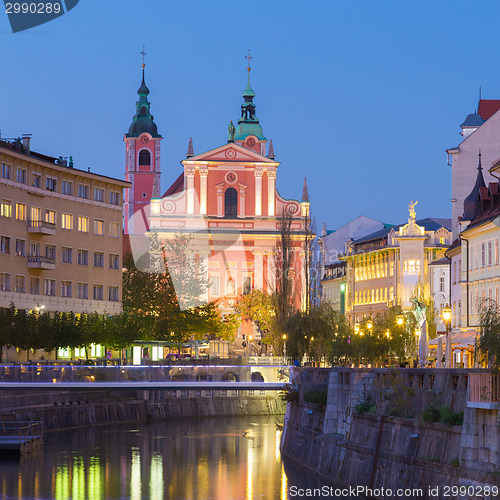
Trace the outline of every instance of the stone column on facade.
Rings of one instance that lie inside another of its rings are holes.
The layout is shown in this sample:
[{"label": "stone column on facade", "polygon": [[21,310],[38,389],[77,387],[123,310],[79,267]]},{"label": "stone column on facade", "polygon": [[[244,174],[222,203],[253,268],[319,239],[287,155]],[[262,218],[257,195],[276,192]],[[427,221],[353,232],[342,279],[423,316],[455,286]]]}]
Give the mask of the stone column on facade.
[{"label": "stone column on facade", "polygon": [[268,291],[273,290],[274,290],[275,286],[275,281],[274,258],[274,251],[268,251],[267,253],[266,251],[267,261],[267,285]]},{"label": "stone column on facade", "polygon": [[223,217],[224,215],[224,194],[223,187],[224,189],[224,184],[223,182],[216,185],[217,209],[217,217]]},{"label": "stone column on facade", "polygon": [[254,173],[255,177],[255,216],[262,216],[262,179],[263,173],[262,169],[255,169]]},{"label": "stone column on facade", "polygon": [[267,171],[268,185],[268,215],[272,217],[275,215],[275,191],[276,175],[276,171],[274,170],[272,171]]},{"label": "stone column on facade", "polygon": [[195,195],[194,182],[195,168],[186,168],[185,173],[186,171],[186,184],[187,210],[187,214],[191,215],[194,214],[194,203]]},{"label": "stone column on facade", "polygon": [[248,186],[242,183],[238,183],[239,187],[239,194],[238,213],[238,217],[244,218],[246,215],[246,206],[245,204],[246,190]]},{"label": "stone column on facade", "polygon": [[260,290],[264,290],[264,252],[259,250],[254,250],[254,259],[255,281],[255,288]]},{"label": "stone column on facade", "polygon": [[200,176],[200,214],[205,215],[207,214],[207,184],[208,168],[203,168],[199,170]]}]

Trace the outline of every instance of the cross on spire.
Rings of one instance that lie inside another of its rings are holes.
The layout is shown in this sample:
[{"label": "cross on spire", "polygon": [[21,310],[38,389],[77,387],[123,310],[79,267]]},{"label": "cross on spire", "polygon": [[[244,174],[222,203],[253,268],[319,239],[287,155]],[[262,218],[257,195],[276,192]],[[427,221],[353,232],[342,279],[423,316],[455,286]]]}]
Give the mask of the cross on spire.
[{"label": "cross on spire", "polygon": [[247,61],[247,71],[249,72],[251,71],[250,62],[253,58],[250,54],[250,49],[248,49],[248,55],[244,57]]},{"label": "cross on spire", "polygon": [[143,61],[142,66],[144,70],[145,67],[145,57],[147,54],[145,51],[145,45],[143,45],[143,51],[142,49],[141,53],[143,57]]}]

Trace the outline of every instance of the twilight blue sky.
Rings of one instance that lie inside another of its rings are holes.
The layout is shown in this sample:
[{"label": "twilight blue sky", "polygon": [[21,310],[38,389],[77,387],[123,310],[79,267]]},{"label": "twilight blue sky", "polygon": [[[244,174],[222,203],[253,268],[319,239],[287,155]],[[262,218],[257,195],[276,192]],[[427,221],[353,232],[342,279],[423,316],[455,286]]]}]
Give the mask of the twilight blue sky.
[{"label": "twilight blue sky", "polygon": [[409,201],[418,199],[417,217],[450,217],[451,170],[446,163],[445,149],[460,143],[459,125],[477,106],[479,84],[485,99],[500,98],[500,57],[498,27],[500,4],[496,1],[473,2],[460,0],[421,1],[323,0],[314,2],[273,0],[245,2],[214,0],[82,0],[71,12],[45,25],[12,35],[6,14],[0,12],[0,40],[2,52],[0,130],[5,138],[32,132],[32,149],[52,156],[73,155],[76,167],[122,178],[124,171],[124,144],[122,140],[135,112],[136,91],[140,83],[142,44],[146,44],[147,81],[152,112],[162,137],[162,191],[177,177],[191,135],[196,154],[225,144],[229,119],[236,121],[240,114],[241,94],[246,84],[245,56],[249,47],[253,57],[252,83],[257,111],[266,137],[273,139],[279,167],[277,187],[285,198],[300,198],[303,178],[307,174],[312,209],[319,229],[323,221],[333,230],[361,214],[395,224],[407,219]]}]

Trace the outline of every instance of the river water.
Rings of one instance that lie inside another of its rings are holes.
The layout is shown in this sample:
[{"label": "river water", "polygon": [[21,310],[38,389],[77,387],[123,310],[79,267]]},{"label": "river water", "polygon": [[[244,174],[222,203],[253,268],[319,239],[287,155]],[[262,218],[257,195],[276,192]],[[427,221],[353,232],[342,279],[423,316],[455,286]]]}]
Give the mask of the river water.
[{"label": "river water", "polygon": [[[331,485],[291,463],[283,463],[279,449],[280,432],[273,417],[208,418],[195,420],[156,422],[148,424],[126,424],[82,428],[45,434],[44,447],[34,454],[25,456],[20,460],[0,460],[0,499],[5,500],[68,500],[110,500],[114,499],[151,500],[169,499],[174,500],[280,500],[311,497],[297,494],[300,488],[320,488]],[[336,498],[331,495],[320,498]]]}]

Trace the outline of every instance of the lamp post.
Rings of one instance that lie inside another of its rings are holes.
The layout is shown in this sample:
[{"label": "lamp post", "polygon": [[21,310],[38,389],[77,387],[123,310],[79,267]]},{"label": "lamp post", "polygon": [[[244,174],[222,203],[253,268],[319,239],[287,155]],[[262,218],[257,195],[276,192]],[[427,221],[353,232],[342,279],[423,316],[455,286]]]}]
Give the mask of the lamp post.
[{"label": "lamp post", "polygon": [[254,336],[250,335],[248,337],[248,348],[249,354],[247,355],[251,356],[252,352],[251,354],[251,343],[253,339],[253,337]]},{"label": "lamp post", "polygon": [[286,345],[287,335],[285,334],[284,333],[282,337],[284,342],[283,354],[284,360],[284,364],[286,364],[287,355],[286,352]]},{"label": "lamp post", "polygon": [[445,368],[448,368],[450,366],[446,366],[451,360],[451,352],[448,352],[448,350],[451,350],[451,343],[449,337],[450,332],[451,320],[452,311],[449,305],[447,304],[442,310],[442,318],[445,324],[446,330],[446,340],[445,363]]}]

